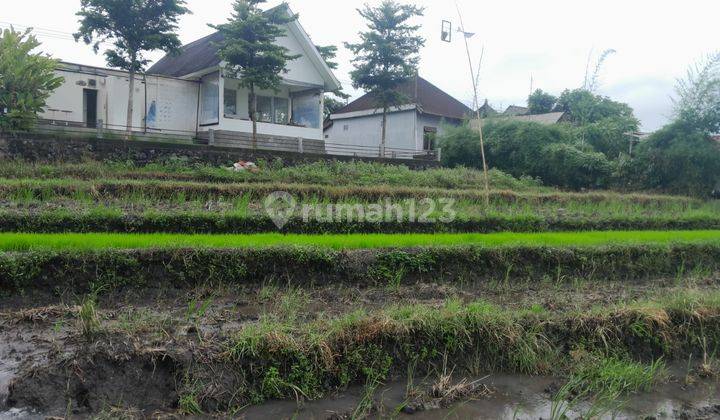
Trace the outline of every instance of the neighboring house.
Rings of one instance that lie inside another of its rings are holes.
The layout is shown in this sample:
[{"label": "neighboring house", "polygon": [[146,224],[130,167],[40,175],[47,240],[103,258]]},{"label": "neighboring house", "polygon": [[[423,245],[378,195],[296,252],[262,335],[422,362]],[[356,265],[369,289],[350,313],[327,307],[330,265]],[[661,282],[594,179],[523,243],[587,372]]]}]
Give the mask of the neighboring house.
[{"label": "neighboring house", "polygon": [[714,135],[716,136],[712,136],[712,139],[719,143],[720,143],[720,135]]},{"label": "neighboring house", "polygon": [[[408,99],[404,105],[393,107],[388,111],[386,129],[386,150],[423,152],[437,149],[436,137],[442,133],[444,124],[459,125],[472,114],[472,110],[462,103],[421,77],[418,76],[401,86],[399,90]],[[333,113],[325,125],[325,141],[329,152],[333,147],[352,151],[352,147],[343,147],[343,145],[376,150],[380,147],[382,130],[382,110],[378,108],[373,94],[367,94]]]},{"label": "neighboring house", "polygon": [[567,121],[567,114],[564,112],[550,112],[552,113],[538,114],[534,114],[521,115],[509,116],[506,118],[514,121],[535,122],[546,125],[552,125]]},{"label": "neighboring house", "polygon": [[[224,65],[218,56],[218,44],[222,42],[222,35],[215,33],[182,47],[180,55],[168,55],[151,67],[146,74],[137,75],[134,102],[133,131],[168,133],[174,132],[208,137],[207,130],[247,134],[252,132],[249,110],[248,90],[239,86],[239,81],[225,76],[223,72]],[[279,91],[258,91],[258,135],[285,138],[323,140],[322,118],[324,92],[340,89],[339,83],[298,21],[285,25],[286,35],[278,39],[277,43],[287,48],[291,55],[301,55],[298,59],[288,62],[288,72],[282,75],[283,82]],[[49,120],[57,120],[54,124],[77,125],[93,128],[100,124],[107,128],[122,130],[126,123],[129,78],[127,72],[62,63],[56,72],[67,80],[49,99],[47,111],[40,117]]]},{"label": "neighboring house", "polygon": [[489,103],[487,99],[485,99],[485,101],[483,105],[479,108],[478,112],[481,118],[485,118],[498,115],[498,113]]},{"label": "neighboring house", "polygon": [[529,108],[512,105],[505,110],[505,111],[502,115],[510,117],[512,116],[516,116],[527,115],[529,112]]},{"label": "neighboring house", "polygon": [[[492,108],[486,100],[483,106],[479,110],[482,118],[501,119],[526,122],[534,122],[546,125],[552,125],[568,121],[568,116],[566,112],[553,112],[541,114],[530,114],[529,108],[511,105],[503,113],[499,113]],[[477,122],[472,125],[476,126]]]}]

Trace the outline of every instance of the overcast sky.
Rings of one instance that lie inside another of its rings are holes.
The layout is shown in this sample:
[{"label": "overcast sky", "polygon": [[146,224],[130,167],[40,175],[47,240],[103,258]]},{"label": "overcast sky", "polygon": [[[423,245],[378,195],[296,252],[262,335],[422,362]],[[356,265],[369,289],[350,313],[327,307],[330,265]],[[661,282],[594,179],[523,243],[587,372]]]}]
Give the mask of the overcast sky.
[{"label": "overcast sky", "polygon": [[[608,0],[600,1],[572,0],[533,0],[495,1],[459,0],[467,31],[476,33],[470,44],[475,63],[479,60],[481,49],[485,49],[479,88],[481,99],[488,98],[493,106],[501,110],[511,104],[525,105],[533,77],[533,86],[558,95],[563,89],[581,87],[590,51],[596,56],[606,49],[614,49],[618,52],[609,58],[603,68],[598,92],[631,105],[647,130],[654,130],[663,125],[671,114],[675,80],[683,76],[688,66],[704,55],[720,48],[718,24],[720,0],[687,0],[683,2],[660,0]],[[78,27],[75,15],[81,0],[2,0],[0,28],[12,23],[21,28],[32,26],[36,28],[44,50],[59,59],[85,64],[104,66],[103,55],[94,55],[90,47],[73,41],[71,35]],[[448,20],[458,27],[458,15],[452,0],[415,0],[415,4],[426,7],[425,16],[417,20],[428,43],[422,51],[421,75],[468,105],[472,104],[471,80],[462,39],[456,33],[452,45],[440,41],[441,21]],[[362,93],[350,88],[351,55],[342,46],[343,41],[357,41],[357,32],[365,27],[356,9],[366,2],[362,0],[289,0],[290,7],[300,15],[300,21],[315,43],[323,45],[334,44],[340,46],[338,77],[355,97]],[[193,14],[182,18],[180,36],[184,44],[212,32],[206,23],[222,23],[229,17],[232,2],[228,0],[187,0]],[[270,0],[267,7],[277,5],[279,0]],[[156,60],[163,55],[155,53],[149,57]],[[381,0],[370,0],[369,4],[377,4]]]}]

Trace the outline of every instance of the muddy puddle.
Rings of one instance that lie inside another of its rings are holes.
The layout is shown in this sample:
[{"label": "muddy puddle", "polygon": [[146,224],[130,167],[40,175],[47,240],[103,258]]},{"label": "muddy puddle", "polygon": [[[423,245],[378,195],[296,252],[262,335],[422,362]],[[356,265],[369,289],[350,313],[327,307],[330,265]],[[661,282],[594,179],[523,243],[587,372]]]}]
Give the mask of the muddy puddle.
[{"label": "muddy puddle", "polygon": [[[401,409],[406,402],[406,382],[395,382],[379,388],[375,396],[375,408],[368,418],[402,418],[422,420],[452,419],[549,419],[561,412],[569,418],[581,418],[594,408],[588,403],[581,403],[567,410],[565,402],[553,403],[549,389],[553,389],[561,381],[552,377],[531,377],[516,375],[493,375],[482,381],[491,392],[487,395],[455,403],[445,408],[407,413]],[[645,393],[626,397],[619,411],[609,412],[600,417],[604,418],[643,418],[720,419],[720,393],[715,382],[707,380],[688,386],[675,381],[658,386],[652,393]],[[245,419],[342,419],[351,418],[362,399],[363,389],[357,388],[330,399],[308,403],[299,407],[293,402],[275,402],[247,409],[242,414]]]}]

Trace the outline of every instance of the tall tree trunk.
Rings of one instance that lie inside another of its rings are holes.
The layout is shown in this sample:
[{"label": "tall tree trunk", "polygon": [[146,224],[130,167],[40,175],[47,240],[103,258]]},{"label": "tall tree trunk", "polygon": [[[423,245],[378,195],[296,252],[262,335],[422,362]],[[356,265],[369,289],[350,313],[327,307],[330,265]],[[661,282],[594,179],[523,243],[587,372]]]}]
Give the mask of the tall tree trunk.
[{"label": "tall tree trunk", "polygon": [[135,77],[135,73],[134,64],[129,71],[129,94],[127,110],[127,117],[126,134],[125,139],[129,140],[132,134],[134,104]]},{"label": "tall tree trunk", "polygon": [[257,124],[256,120],[257,114],[257,97],[256,97],[254,85],[250,85],[250,118],[252,122],[252,126],[253,130],[252,135],[252,147],[253,149],[257,148]]},{"label": "tall tree trunk", "polygon": [[382,127],[381,144],[380,149],[381,157],[385,157],[386,143],[386,134],[387,118],[387,114],[388,108],[384,106],[383,110]]}]

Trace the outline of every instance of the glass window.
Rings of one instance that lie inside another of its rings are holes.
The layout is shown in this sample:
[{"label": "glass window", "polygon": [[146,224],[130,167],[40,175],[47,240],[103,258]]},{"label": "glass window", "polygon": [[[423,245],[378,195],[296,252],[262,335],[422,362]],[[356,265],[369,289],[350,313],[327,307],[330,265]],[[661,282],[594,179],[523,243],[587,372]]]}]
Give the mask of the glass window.
[{"label": "glass window", "polygon": [[237,116],[237,91],[230,89],[224,89],[224,114],[227,116]]},{"label": "glass window", "polygon": [[274,114],[274,123],[279,124],[288,124],[289,110],[289,99],[276,97],[273,102]]},{"label": "glass window", "polygon": [[200,125],[206,125],[215,124],[219,123],[219,86],[218,75],[217,73],[204,77],[201,79],[201,110]]},{"label": "glass window", "polygon": [[272,122],[273,113],[272,106],[272,97],[257,96],[257,121],[262,122]]},{"label": "glass window", "polygon": [[293,98],[292,112],[293,118],[293,122],[298,125],[313,128],[320,128],[321,114],[321,97],[319,93],[315,92],[311,92],[309,93],[299,94]]}]

